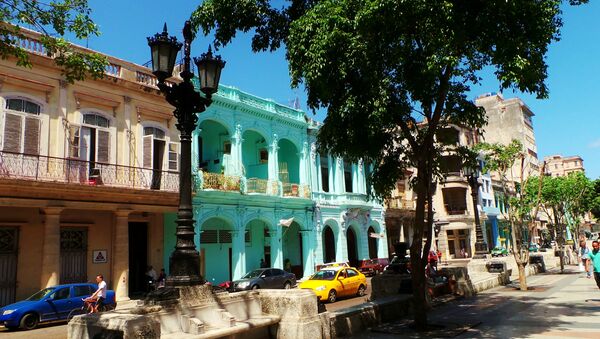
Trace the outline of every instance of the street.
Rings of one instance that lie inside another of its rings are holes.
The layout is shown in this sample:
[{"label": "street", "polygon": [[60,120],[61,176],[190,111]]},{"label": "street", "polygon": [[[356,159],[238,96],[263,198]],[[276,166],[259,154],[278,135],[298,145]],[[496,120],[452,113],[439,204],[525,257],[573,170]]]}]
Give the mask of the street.
[{"label": "street", "polygon": [[386,333],[368,331],[354,336],[356,338],[430,338],[442,337],[473,338],[597,338],[600,331],[600,292],[593,279],[588,279],[573,266],[568,266],[564,274],[560,274],[558,269],[553,269],[548,273],[528,277],[529,291],[521,292],[511,287],[500,287],[485,291],[472,298],[458,299],[433,309],[429,318],[430,324],[441,325],[442,328],[425,333],[415,333],[406,326],[406,321],[380,328],[387,331]]}]

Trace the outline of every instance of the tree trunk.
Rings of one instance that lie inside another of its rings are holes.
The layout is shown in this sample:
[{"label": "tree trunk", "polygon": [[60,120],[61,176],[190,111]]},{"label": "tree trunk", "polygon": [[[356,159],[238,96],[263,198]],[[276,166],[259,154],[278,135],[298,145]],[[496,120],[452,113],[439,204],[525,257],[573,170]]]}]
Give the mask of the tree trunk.
[{"label": "tree trunk", "polygon": [[519,272],[519,286],[521,291],[527,291],[528,289],[525,270],[526,265],[525,264],[521,262],[517,262],[517,264]]},{"label": "tree trunk", "polygon": [[413,231],[413,238],[410,250],[410,258],[412,269],[412,275],[413,299],[415,328],[418,330],[424,330],[427,326],[427,311],[428,307],[425,295],[427,290],[425,274],[425,264],[423,261],[423,238],[425,226],[425,208],[427,199],[428,185],[429,184],[427,179],[425,161],[419,161],[417,168],[417,182],[416,186],[417,196],[417,200],[415,212],[415,221]]}]

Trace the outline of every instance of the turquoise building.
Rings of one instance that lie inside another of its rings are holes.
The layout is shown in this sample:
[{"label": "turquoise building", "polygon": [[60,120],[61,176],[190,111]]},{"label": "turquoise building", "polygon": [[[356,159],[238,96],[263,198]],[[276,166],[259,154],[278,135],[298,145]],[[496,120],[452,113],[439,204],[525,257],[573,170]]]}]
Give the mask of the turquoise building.
[{"label": "turquoise building", "polygon": [[[290,261],[292,270],[299,279],[313,274],[317,266],[325,262],[348,261],[355,265],[362,259],[388,257],[383,208],[381,203],[368,199],[366,177],[368,169],[363,162],[354,163],[316,152],[316,135],[320,124],[307,117],[303,111],[281,105],[271,100],[259,98],[231,87],[221,85],[209,109],[199,116],[198,126],[193,136],[192,157],[194,184],[193,200],[196,237],[195,241],[201,257],[201,273],[209,282],[216,283],[239,278],[247,272],[260,266],[261,258],[268,266],[283,268],[286,260]],[[165,251],[164,264],[168,271],[169,256],[175,244],[175,214],[165,215],[164,244]]]}]

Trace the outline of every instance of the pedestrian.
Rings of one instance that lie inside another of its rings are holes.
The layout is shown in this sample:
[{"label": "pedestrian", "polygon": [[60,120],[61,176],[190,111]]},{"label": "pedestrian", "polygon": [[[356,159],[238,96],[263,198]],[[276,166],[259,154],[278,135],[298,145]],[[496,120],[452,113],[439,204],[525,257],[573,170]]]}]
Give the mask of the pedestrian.
[{"label": "pedestrian", "polygon": [[166,279],[166,274],[164,269],[165,268],[161,269],[159,276],[157,280],[158,288],[163,288],[165,287]]},{"label": "pedestrian", "polygon": [[292,269],[291,261],[287,258],[284,261],[284,270],[287,272],[291,273]]},{"label": "pedestrian", "polygon": [[428,264],[432,266],[435,269],[437,269],[437,265],[438,259],[437,252],[433,249],[432,248],[429,252],[428,257]]},{"label": "pedestrian", "polygon": [[589,252],[590,252],[589,248],[587,248],[585,239],[580,242],[580,254],[582,267],[585,269],[587,278],[591,278],[592,273],[588,268],[587,262],[589,259]]},{"label": "pedestrian", "polygon": [[267,268],[267,265],[265,261],[263,261],[265,260],[261,258],[260,261],[260,268]]},{"label": "pedestrian", "polygon": [[600,287],[600,243],[596,240],[592,242],[592,252],[591,250],[588,254],[589,261],[588,259],[587,262],[588,271],[591,271],[591,268],[589,268],[590,264],[593,265],[593,273],[595,281],[599,289]]},{"label": "pedestrian", "polygon": [[106,297],[107,293],[107,285],[105,281],[103,279],[103,275],[99,274],[98,274],[96,278],[96,282],[98,283],[98,287],[96,291],[88,298],[87,299],[91,300],[95,300],[94,305],[93,303],[89,313],[97,313],[99,308],[103,305],[102,304]]}]

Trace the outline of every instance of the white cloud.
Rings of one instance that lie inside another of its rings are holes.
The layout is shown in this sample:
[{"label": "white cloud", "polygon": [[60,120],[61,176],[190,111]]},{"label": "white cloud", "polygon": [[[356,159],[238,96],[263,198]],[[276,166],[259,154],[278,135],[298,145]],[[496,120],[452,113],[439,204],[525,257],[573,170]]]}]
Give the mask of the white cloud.
[{"label": "white cloud", "polygon": [[594,141],[589,144],[589,147],[592,148],[600,148],[600,139],[598,139]]}]

